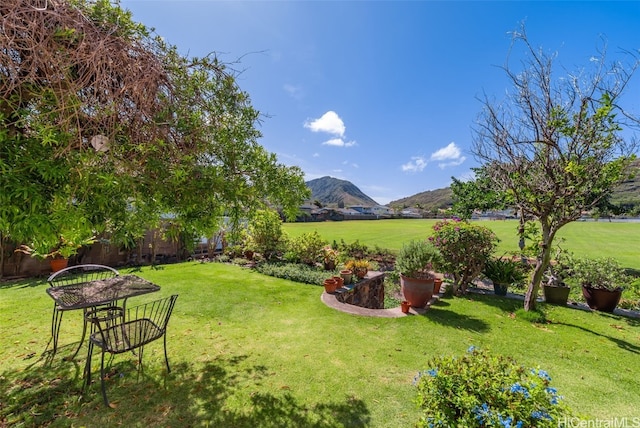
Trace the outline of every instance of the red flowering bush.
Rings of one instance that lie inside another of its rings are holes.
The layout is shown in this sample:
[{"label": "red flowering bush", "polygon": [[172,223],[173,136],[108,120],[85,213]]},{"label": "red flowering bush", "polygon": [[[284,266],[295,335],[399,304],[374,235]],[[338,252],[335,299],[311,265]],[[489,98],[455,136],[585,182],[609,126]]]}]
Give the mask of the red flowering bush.
[{"label": "red flowering bush", "polygon": [[439,249],[443,259],[441,269],[453,278],[453,291],[457,294],[466,293],[467,287],[483,270],[486,262],[495,249],[498,239],[491,229],[454,218],[455,219],[439,221],[433,225],[434,234],[428,239]]}]

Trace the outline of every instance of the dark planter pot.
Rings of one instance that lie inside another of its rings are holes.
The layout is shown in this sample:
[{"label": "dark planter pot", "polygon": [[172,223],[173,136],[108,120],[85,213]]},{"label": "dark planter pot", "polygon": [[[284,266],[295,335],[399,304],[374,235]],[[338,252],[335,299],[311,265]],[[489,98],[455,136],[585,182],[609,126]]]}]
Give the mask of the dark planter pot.
[{"label": "dark planter pot", "polygon": [[494,289],[494,293],[497,295],[504,296],[506,296],[508,288],[508,284],[503,284],[495,283],[495,281],[493,285]]},{"label": "dark planter pot", "polygon": [[543,291],[545,302],[552,304],[565,305],[567,304],[570,288],[565,286],[561,286],[543,285]]},{"label": "dark planter pot", "polygon": [[408,301],[411,306],[420,308],[425,307],[433,295],[434,289],[434,278],[426,279],[419,279],[406,277],[401,274],[400,277],[401,290],[406,301]]},{"label": "dark planter pot", "polygon": [[604,312],[613,312],[620,300],[622,293],[622,289],[613,290],[593,288],[592,287],[582,286],[582,292],[588,306],[592,309]]}]

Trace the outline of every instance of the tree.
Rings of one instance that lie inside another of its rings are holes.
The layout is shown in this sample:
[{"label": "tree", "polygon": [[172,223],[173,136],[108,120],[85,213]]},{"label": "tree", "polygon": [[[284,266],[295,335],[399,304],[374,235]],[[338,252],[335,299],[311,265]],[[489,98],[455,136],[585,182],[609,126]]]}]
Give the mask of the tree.
[{"label": "tree", "polygon": [[503,69],[513,89],[502,104],[492,102],[486,96],[483,102],[484,107],[474,133],[473,152],[482,163],[494,189],[506,193],[525,218],[533,217],[539,223],[542,235],[535,268],[525,298],[525,309],[530,310],[534,308],[542,277],[550,262],[552,244],[558,230],[607,198],[617,184],[626,178],[629,162],[633,157],[634,147],[620,135],[623,125],[633,125],[628,119],[634,119],[617,104],[638,65],[636,58],[629,66],[617,62],[609,66],[605,62],[605,52],[591,62],[595,69],[589,74],[582,72],[555,79],[553,65],[555,56],[534,48],[530,43],[523,28],[514,34],[512,48],[517,42],[525,46],[525,57],[522,70],[513,70],[507,61]]},{"label": "tree", "polygon": [[[46,237],[51,246],[66,229],[74,229],[78,217],[91,234],[101,234],[128,245],[163,215],[171,214],[173,226],[192,235],[213,236],[224,213],[236,220],[266,206],[278,206],[291,218],[309,192],[299,168],[285,166],[258,144],[260,113],[251,106],[250,97],[236,85],[235,71],[212,55],[201,58],[184,57],[143,25],[132,21],[131,14],[108,0],[51,0],[39,2],[3,0],[0,5],[0,188],[0,247],[10,242],[30,242],[36,237]],[[65,222],[64,213],[73,208],[75,222]]]},{"label": "tree", "polygon": [[491,180],[488,176],[485,168],[473,168],[475,175],[474,180],[462,181],[452,176],[452,181],[451,188],[453,196],[453,204],[452,211],[461,218],[466,219],[470,219],[475,209],[479,210],[504,209],[511,205],[509,200],[506,194],[495,189]]}]

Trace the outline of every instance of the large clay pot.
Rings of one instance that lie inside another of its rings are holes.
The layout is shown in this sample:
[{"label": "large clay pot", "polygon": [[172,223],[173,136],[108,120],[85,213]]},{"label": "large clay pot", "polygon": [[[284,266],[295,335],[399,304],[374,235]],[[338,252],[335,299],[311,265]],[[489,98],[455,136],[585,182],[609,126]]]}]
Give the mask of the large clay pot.
[{"label": "large clay pot", "polygon": [[565,305],[567,304],[570,288],[566,286],[543,285],[543,291],[545,302],[552,304]]},{"label": "large clay pot", "polygon": [[409,302],[411,306],[420,308],[425,307],[433,295],[434,287],[434,278],[425,279],[409,278],[401,274],[400,277],[401,290],[404,296],[405,300]]},{"label": "large clay pot", "polygon": [[604,312],[613,312],[620,300],[622,292],[622,289],[611,290],[595,288],[584,286],[582,286],[583,295],[586,301],[588,306],[592,309]]},{"label": "large clay pot", "polygon": [[345,285],[346,284],[350,284],[352,279],[352,275],[353,275],[351,270],[348,270],[344,269],[346,270],[341,270],[340,274],[343,279]]}]

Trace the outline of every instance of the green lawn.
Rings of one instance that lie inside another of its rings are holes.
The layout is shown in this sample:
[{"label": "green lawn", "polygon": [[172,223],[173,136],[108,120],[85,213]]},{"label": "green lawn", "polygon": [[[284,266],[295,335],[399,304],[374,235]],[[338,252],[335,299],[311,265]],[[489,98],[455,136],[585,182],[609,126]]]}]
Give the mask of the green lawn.
[{"label": "green lawn", "polygon": [[[92,385],[87,396],[79,400],[84,355],[75,362],[64,361],[81,330],[80,313],[66,314],[61,335],[62,348],[50,365],[45,363],[52,305],[43,280],[0,283],[0,425],[49,426],[128,426],[295,427],[411,427],[419,416],[412,401],[416,394],[411,381],[418,371],[428,368],[429,360],[437,355],[462,354],[471,345],[516,357],[522,364],[547,370],[566,401],[580,414],[601,418],[638,416],[640,333],[640,321],[607,314],[587,312],[569,308],[547,307],[548,324],[534,325],[511,315],[521,302],[498,297],[477,295],[443,300],[423,316],[409,316],[395,319],[358,317],[330,309],[320,301],[321,288],[269,277],[235,266],[211,263],[183,263],[134,272],[162,286],[160,294],[133,298],[129,304],[180,293],[168,333],[168,348],[173,371],[166,377],[161,341],[145,348],[145,373],[138,379],[134,364],[136,357],[128,353],[116,357],[107,388],[109,397],[118,407],[114,410],[103,407],[98,382]],[[99,356],[94,356],[94,374],[99,368]]]},{"label": "green lawn", "polygon": [[[349,221],[310,223],[285,223],[284,228],[292,237],[316,230],[323,237],[329,241],[344,239],[347,244],[357,240],[371,247],[376,246],[398,251],[403,243],[413,239],[429,237],[435,220],[401,219],[394,220]],[[596,257],[601,256],[610,256],[615,258],[626,267],[640,269],[640,223],[612,223],[605,221],[598,222],[576,222],[568,224],[559,231],[557,238],[565,238],[562,247],[580,256]],[[491,228],[501,240],[498,248],[499,252],[518,252],[517,220],[506,221],[479,221],[475,223]]]}]

